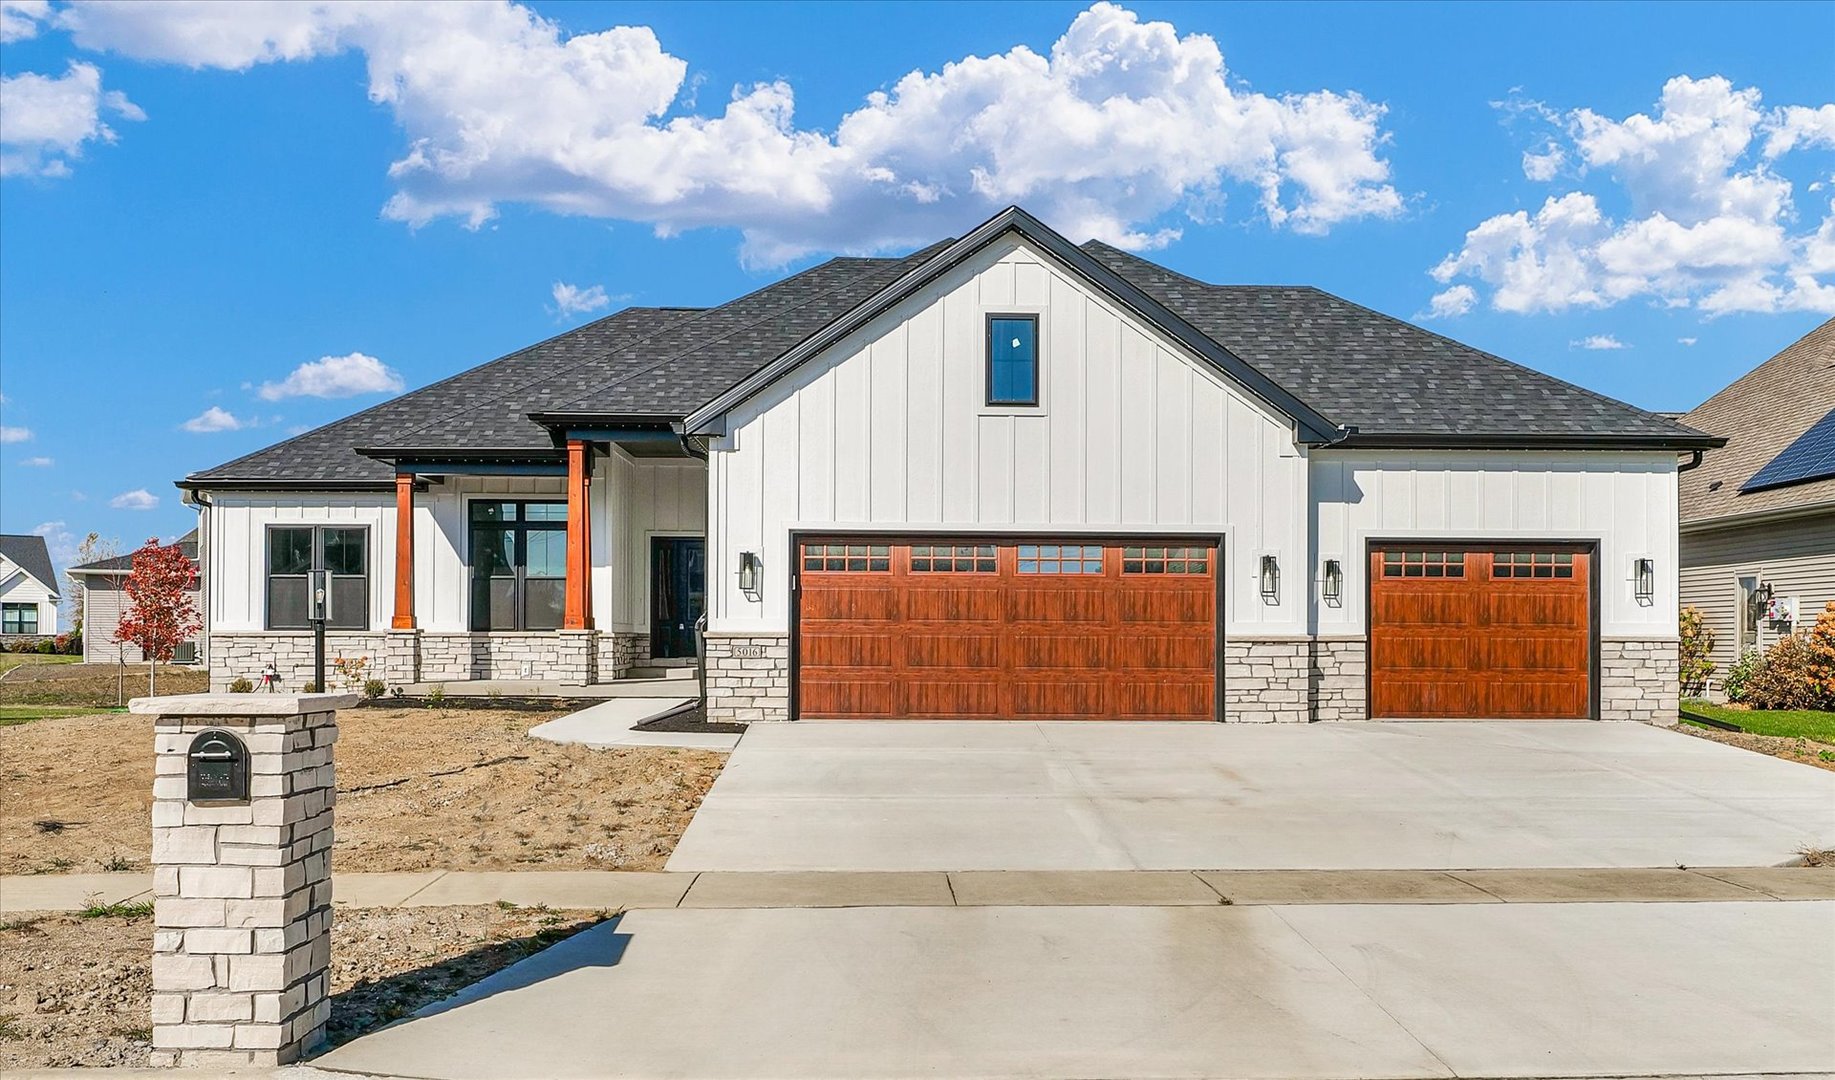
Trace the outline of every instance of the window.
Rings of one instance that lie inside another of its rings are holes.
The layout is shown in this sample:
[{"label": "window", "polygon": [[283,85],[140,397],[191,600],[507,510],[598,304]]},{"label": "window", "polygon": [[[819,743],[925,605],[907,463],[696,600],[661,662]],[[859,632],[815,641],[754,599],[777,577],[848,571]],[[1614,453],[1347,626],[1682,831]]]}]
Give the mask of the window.
[{"label": "window", "polygon": [[859,544],[804,544],[803,569],[807,571],[872,572],[888,572],[890,565],[890,549],[888,545]]},{"label": "window", "polygon": [[994,573],[997,569],[996,548],[992,545],[913,545],[910,549],[912,572]]},{"label": "window", "polygon": [[283,526],[268,529],[267,628],[273,630],[310,630],[309,572],[324,569],[330,574],[330,616],[326,624],[329,629],[364,630],[369,628],[369,596],[367,570],[367,528],[355,526]]},{"label": "window", "polygon": [[1511,578],[1572,578],[1574,571],[1572,553],[1530,552],[1494,552],[1493,557],[1493,577],[1498,579]]},{"label": "window", "polygon": [[1103,573],[1103,547],[1096,545],[1041,544],[1037,545],[1018,545],[1018,572],[1022,574],[1062,575],[1099,574]]},{"label": "window", "polygon": [[4,603],[0,608],[0,633],[11,634],[37,634],[39,630],[39,610],[37,604],[19,603]]},{"label": "window", "polygon": [[1037,406],[1038,399],[1038,315],[991,315],[988,320],[988,374],[987,403],[992,406]]},{"label": "window", "polygon": [[475,501],[470,504],[471,624],[473,630],[554,630],[562,626],[565,604],[567,546],[565,502]]},{"label": "window", "polygon": [[1384,577],[1443,578],[1463,578],[1465,574],[1465,553],[1458,551],[1384,551],[1382,573]]},{"label": "window", "polygon": [[1204,574],[1208,571],[1209,549],[1204,547],[1125,547],[1123,551],[1122,573],[1127,574]]}]

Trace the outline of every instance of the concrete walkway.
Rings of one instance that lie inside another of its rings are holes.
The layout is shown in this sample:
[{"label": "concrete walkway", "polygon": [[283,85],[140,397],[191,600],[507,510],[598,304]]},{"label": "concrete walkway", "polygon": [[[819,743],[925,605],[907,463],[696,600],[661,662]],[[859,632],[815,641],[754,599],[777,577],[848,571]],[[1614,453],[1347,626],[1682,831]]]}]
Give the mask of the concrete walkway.
[{"label": "concrete walkway", "polygon": [[1835,1071],[1828,1010],[1835,997],[1835,903],[1692,903],[1085,907],[895,907],[637,911],[574,937],[403,1022],[338,1048],[311,1063],[322,1070],[463,1080],[502,1077],[1040,1077],[1560,1077]]},{"label": "concrete walkway", "polygon": [[693,697],[625,697],[610,699],[532,728],[527,733],[532,737],[558,743],[575,744],[598,748],[637,747],[671,747],[731,751],[741,739],[738,734],[712,733],[648,732],[635,730],[637,725],[674,711],[693,702]]},{"label": "concrete walkway", "polygon": [[[1177,906],[1347,904],[1486,904],[1497,903],[1835,900],[1835,868],[1736,867],[1732,868],[1561,869],[1440,871],[1144,871],[760,872],[426,871],[335,875],[334,902],[340,906],[371,908],[459,906],[502,903],[584,910],[787,908],[1047,906]],[[93,903],[130,903],[151,900],[151,878],[141,874],[94,874],[0,877],[0,912],[81,910]]]},{"label": "concrete walkway", "polygon": [[1255,724],[852,722],[753,725],[705,799],[667,865],[675,871],[1127,870],[1138,869],[1426,869],[1778,865],[1808,847],[1835,848],[1835,774],[1636,723],[1558,722]]}]

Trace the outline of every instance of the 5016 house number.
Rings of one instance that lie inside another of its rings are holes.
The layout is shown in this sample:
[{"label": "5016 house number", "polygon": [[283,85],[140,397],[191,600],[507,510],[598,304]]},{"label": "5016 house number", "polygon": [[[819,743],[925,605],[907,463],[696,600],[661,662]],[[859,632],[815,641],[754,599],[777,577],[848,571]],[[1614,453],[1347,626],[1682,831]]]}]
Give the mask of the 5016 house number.
[{"label": "5016 house number", "polygon": [[765,647],[761,645],[742,645],[732,646],[732,655],[736,658],[763,658],[765,654]]}]

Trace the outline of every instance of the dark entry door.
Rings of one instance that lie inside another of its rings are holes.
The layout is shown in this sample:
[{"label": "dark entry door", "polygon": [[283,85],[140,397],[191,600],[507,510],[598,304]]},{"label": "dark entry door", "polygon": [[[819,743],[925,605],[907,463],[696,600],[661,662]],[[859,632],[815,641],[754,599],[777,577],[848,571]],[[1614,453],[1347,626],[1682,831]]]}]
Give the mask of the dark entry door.
[{"label": "dark entry door", "polygon": [[652,540],[652,656],[656,658],[692,657],[696,655],[695,625],[705,609],[704,539],[697,537],[657,537]]}]

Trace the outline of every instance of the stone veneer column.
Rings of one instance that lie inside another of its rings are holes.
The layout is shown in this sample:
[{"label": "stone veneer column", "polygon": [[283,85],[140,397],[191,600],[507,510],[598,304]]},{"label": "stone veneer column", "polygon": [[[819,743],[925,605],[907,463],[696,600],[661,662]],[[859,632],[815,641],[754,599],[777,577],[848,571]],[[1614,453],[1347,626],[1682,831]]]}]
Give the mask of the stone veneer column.
[{"label": "stone veneer column", "polygon": [[1600,672],[1599,711],[1602,720],[1632,720],[1670,726],[1677,724],[1680,693],[1679,643],[1674,639],[1650,640],[1601,639],[1600,644]]},{"label": "stone veneer column", "polygon": [[789,639],[787,635],[751,634],[727,635],[710,633],[706,637],[706,717],[711,722],[781,721],[789,719]]},{"label": "stone veneer column", "polygon": [[[153,809],[154,936],[151,1064],[209,1067],[270,1066],[292,1063],[323,1040],[330,1009],[328,992],[331,910],[330,855],[335,794],[336,710],[356,704],[356,694],[200,694],[134,700],[130,712],[154,716],[157,761]],[[249,750],[249,799],[244,803],[193,804],[186,799],[187,752],[194,735],[214,727],[239,735]]]},{"label": "stone veneer column", "polygon": [[1309,718],[1311,641],[1296,639],[1226,639],[1224,643],[1224,721],[1229,722],[1306,722]]},{"label": "stone veneer column", "polygon": [[1368,720],[1367,675],[1367,640],[1363,638],[1320,638],[1312,642],[1309,678],[1311,721]]}]

